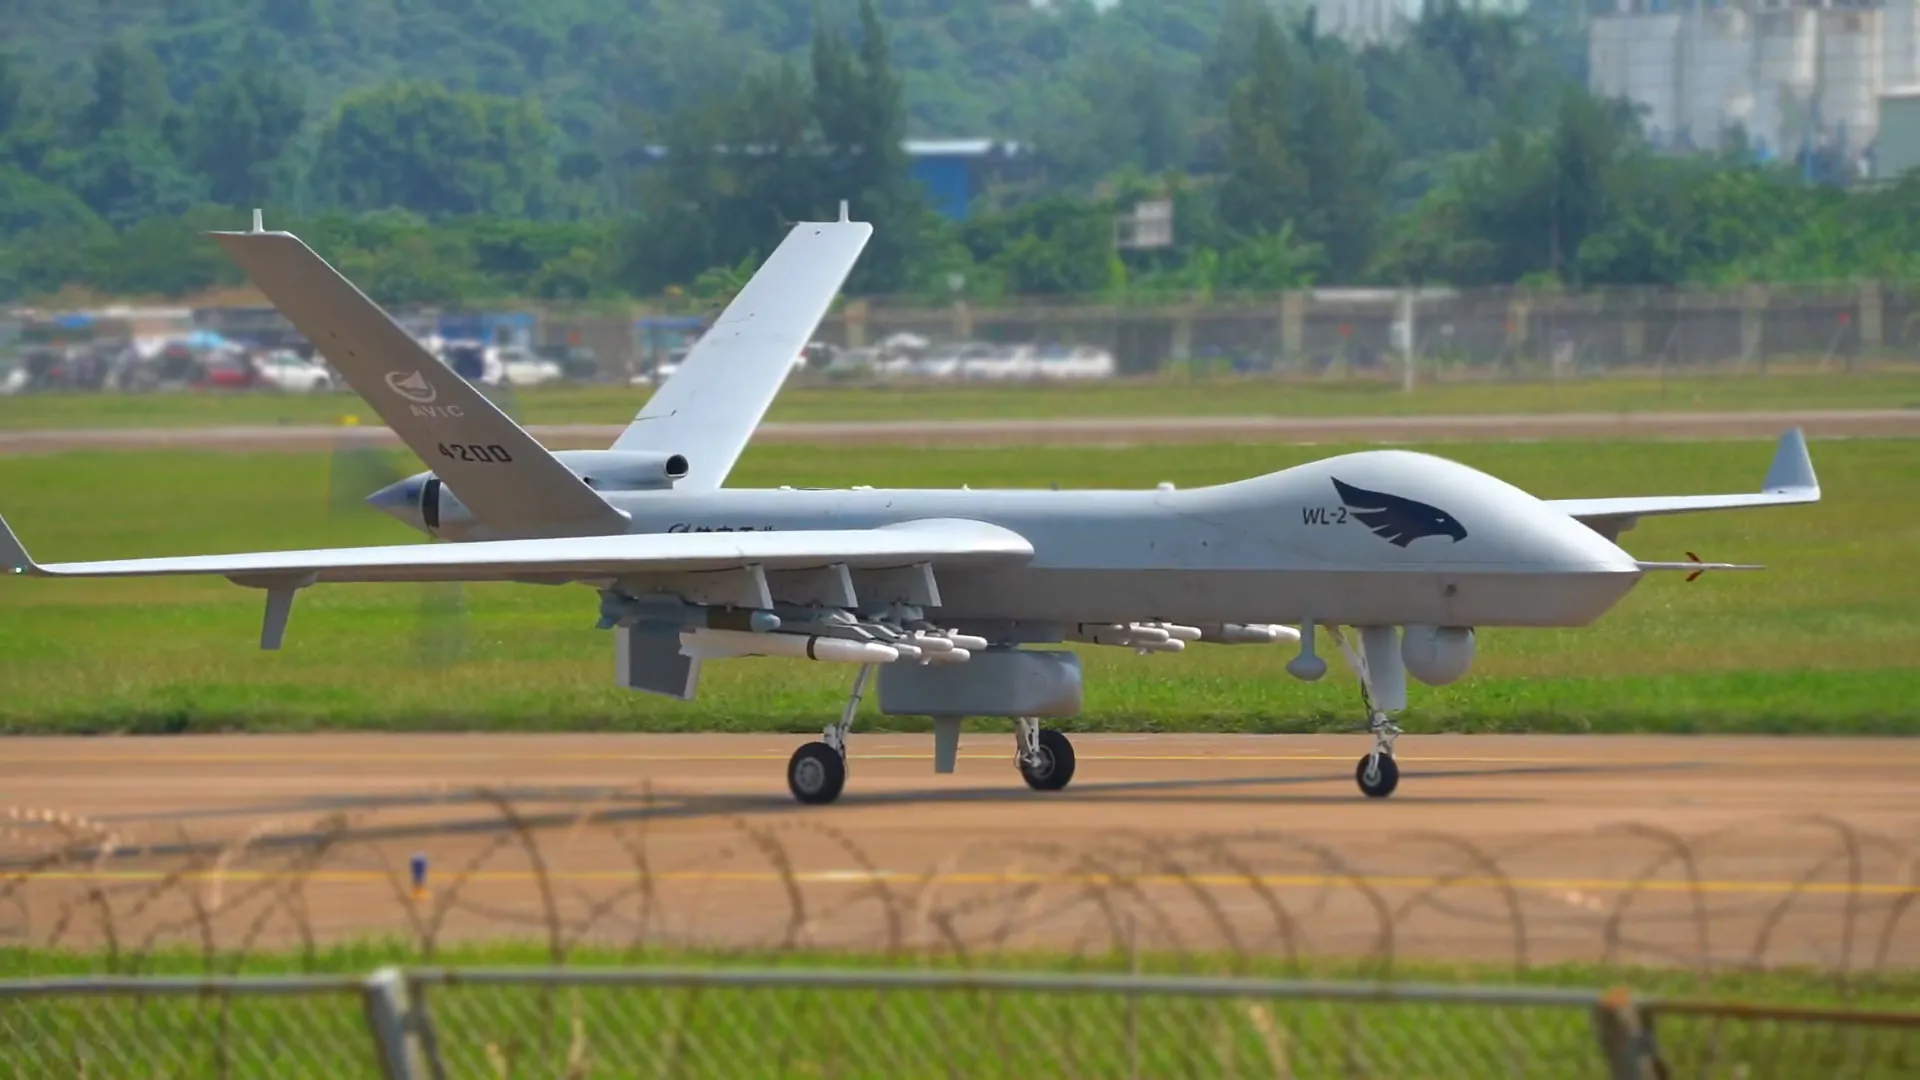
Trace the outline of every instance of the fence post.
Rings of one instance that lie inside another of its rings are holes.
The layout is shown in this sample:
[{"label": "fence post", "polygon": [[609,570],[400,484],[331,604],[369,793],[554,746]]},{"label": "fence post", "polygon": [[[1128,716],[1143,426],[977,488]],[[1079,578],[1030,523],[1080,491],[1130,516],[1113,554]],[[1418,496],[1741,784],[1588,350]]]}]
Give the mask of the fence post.
[{"label": "fence post", "polygon": [[1402,392],[1411,393],[1415,390],[1417,366],[1417,295],[1414,287],[1403,287],[1398,294],[1392,335],[1402,363]]},{"label": "fence post", "polygon": [[1749,284],[1743,288],[1741,295],[1740,322],[1741,354],[1739,360],[1742,371],[1750,364],[1757,364],[1763,374],[1767,367],[1767,358],[1764,348],[1765,309],[1770,298],[1767,288],[1762,285]]},{"label": "fence post", "polygon": [[410,1036],[405,979],[401,969],[387,966],[375,972],[365,982],[365,1005],[369,1026],[374,1038],[382,1075],[388,1080],[418,1080],[421,1073],[415,1068]]},{"label": "fence post", "polygon": [[1305,340],[1304,329],[1307,295],[1304,291],[1296,289],[1284,292],[1281,299],[1280,322],[1280,353],[1282,365],[1290,368],[1297,363],[1304,367]]},{"label": "fence post", "polygon": [[1862,284],[1859,302],[1858,351],[1863,358],[1870,359],[1881,350],[1884,344],[1883,318],[1885,297],[1882,282],[1875,280]]},{"label": "fence post", "polygon": [[1592,1016],[1596,1037],[1606,1062],[1611,1080],[1666,1080],[1666,1071],[1659,1059],[1643,1012],[1633,1000],[1631,992],[1623,987],[1607,992],[1595,1006]]}]

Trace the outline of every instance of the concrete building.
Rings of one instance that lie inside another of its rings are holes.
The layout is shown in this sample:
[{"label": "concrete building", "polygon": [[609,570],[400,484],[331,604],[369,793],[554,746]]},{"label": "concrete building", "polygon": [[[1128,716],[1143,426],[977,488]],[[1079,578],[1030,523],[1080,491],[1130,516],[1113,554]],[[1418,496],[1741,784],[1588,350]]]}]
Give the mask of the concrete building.
[{"label": "concrete building", "polygon": [[1879,98],[1879,127],[1873,157],[1873,172],[1876,179],[1893,180],[1920,167],[1920,87],[1908,86],[1887,90]]},{"label": "concrete building", "polygon": [[1658,144],[1681,150],[1719,148],[1735,128],[1743,128],[1751,145],[1764,157],[1792,159],[1810,151],[1832,155],[1852,176],[1868,175],[1880,122],[1880,96],[1889,88],[1915,83],[1920,55],[1920,0],[1607,0],[1608,8],[1594,12],[1589,31],[1590,79],[1594,92],[1629,99],[1645,107],[1648,132]]},{"label": "concrete building", "polygon": [[[1403,39],[1411,26],[1420,19],[1425,0],[1288,0],[1276,5],[1279,10],[1289,13],[1309,7],[1317,8],[1317,26],[1320,32],[1339,38],[1354,46],[1391,45]],[[1513,15],[1525,14],[1528,0],[1459,0],[1460,6],[1466,9]]]},{"label": "concrete building", "polygon": [[1316,22],[1319,31],[1357,46],[1376,44],[1386,45],[1401,40],[1408,26],[1418,18],[1419,5],[1405,0],[1319,0],[1310,6],[1317,8]]}]

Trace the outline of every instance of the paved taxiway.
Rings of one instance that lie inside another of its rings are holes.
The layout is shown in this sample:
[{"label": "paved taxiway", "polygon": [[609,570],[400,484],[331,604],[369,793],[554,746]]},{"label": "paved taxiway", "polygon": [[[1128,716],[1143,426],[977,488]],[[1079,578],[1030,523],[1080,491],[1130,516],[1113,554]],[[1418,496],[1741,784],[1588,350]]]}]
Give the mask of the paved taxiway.
[{"label": "paved taxiway", "polygon": [[[910,940],[1094,950],[1124,940],[1165,947],[1552,960],[1790,959],[1823,964],[1920,964],[1920,914],[1908,914],[1920,877],[1919,741],[1874,740],[1407,735],[1401,791],[1389,800],[1363,799],[1351,778],[1365,740],[1355,736],[1076,736],[1080,772],[1067,793],[1028,792],[1011,766],[1011,735],[983,732],[966,736],[957,773],[933,775],[928,736],[857,733],[847,793],[835,807],[798,808],[784,790],[784,763],[802,735],[320,735],[8,740],[0,781],[16,819],[0,844],[0,880],[19,913],[0,916],[0,934],[28,944],[58,925],[68,941],[134,932],[193,937],[200,917],[224,940],[423,932],[425,913],[442,910],[441,936],[500,934],[697,943],[882,945]],[[407,859],[428,856],[428,893],[407,897]],[[113,898],[106,905],[80,899],[97,886]]]}]

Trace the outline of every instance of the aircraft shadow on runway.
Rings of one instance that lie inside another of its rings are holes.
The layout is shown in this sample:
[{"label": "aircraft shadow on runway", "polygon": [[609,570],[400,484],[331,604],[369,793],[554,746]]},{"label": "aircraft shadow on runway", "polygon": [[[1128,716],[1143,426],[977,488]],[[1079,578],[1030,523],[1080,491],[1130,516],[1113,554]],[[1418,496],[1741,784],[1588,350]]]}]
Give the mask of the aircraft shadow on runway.
[{"label": "aircraft shadow on runway", "polygon": [[[96,819],[106,826],[279,817],[291,814],[329,815],[438,807],[491,806],[494,811],[483,816],[358,826],[337,819],[325,827],[271,832],[247,839],[246,847],[259,851],[572,828],[587,820],[604,826],[646,821],[794,814],[794,804],[786,794],[692,793],[661,789],[583,785],[534,785],[309,797],[281,802],[112,816]],[[1251,790],[1349,781],[1344,772],[1306,775],[1082,782],[1066,792],[1041,794],[1006,785],[930,790],[847,793],[838,804],[847,810],[917,806],[1114,802],[1318,806],[1341,806],[1362,813],[1373,806],[1346,793],[1289,793]],[[1698,763],[1535,765],[1406,773],[1432,781],[1696,769]],[[111,852],[81,848],[62,853],[67,860],[176,858],[210,854],[231,848],[234,837],[114,845]],[[1395,797],[1395,801],[1437,806],[1525,805],[1546,801],[1528,796],[1420,794]],[[0,857],[0,871],[26,868],[46,855]],[[569,809],[528,812],[525,805],[559,803]]]}]

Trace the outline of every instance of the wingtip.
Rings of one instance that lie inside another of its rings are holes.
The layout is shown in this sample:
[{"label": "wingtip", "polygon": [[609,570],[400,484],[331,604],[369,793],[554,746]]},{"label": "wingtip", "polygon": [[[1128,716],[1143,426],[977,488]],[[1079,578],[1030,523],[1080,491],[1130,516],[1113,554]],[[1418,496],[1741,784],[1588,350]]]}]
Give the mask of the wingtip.
[{"label": "wingtip", "polygon": [[12,575],[25,575],[37,571],[38,567],[4,518],[0,516],[0,571]]},{"label": "wingtip", "polygon": [[1819,485],[1803,429],[1797,426],[1787,429],[1778,442],[1775,456],[1763,484],[1763,491],[1767,493],[1804,493],[1818,497]]}]

